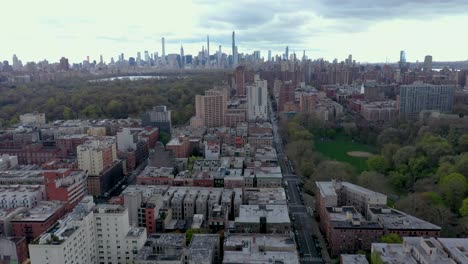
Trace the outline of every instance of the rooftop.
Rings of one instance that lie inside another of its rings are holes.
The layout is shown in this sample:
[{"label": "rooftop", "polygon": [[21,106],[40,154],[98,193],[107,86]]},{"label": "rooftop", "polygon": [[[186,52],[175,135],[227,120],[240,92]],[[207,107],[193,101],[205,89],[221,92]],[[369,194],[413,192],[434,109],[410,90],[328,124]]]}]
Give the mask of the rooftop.
[{"label": "rooftop", "polygon": [[210,258],[215,253],[211,250],[219,247],[220,238],[218,234],[194,234],[190,246],[190,256],[192,260],[199,261],[205,261]]},{"label": "rooftop", "polygon": [[141,237],[144,232],[145,234],[146,228],[144,227],[132,227],[128,232],[126,236],[128,238],[137,238]]},{"label": "rooftop", "polygon": [[148,198],[154,195],[159,194],[164,195],[162,194],[166,193],[170,186],[166,185],[129,185],[122,191],[121,195],[123,195],[133,193],[141,192],[143,197],[147,197]]},{"label": "rooftop", "polygon": [[264,177],[265,178],[282,178],[281,168],[278,166],[274,166],[276,167],[262,167],[248,168],[244,170],[244,176],[247,177],[253,177],[254,175],[258,178]]},{"label": "rooftop", "polygon": [[396,244],[376,243],[372,243],[372,253],[377,253],[380,257],[383,263],[396,264],[417,264],[416,260],[413,258],[409,252],[404,251],[402,244]]},{"label": "rooftop", "polygon": [[22,207],[19,207],[15,208],[7,208],[9,209],[0,208],[0,221],[4,220],[8,218],[12,217],[21,212],[26,211],[26,208]]},{"label": "rooftop", "polygon": [[383,229],[382,225],[375,221],[366,221],[363,217],[354,207],[350,206],[344,206],[342,207],[326,207],[329,216],[332,222],[332,226],[335,228],[349,228],[370,229]]},{"label": "rooftop", "polygon": [[468,238],[437,238],[437,239],[440,243],[444,249],[449,255],[453,259],[459,263],[468,263]]},{"label": "rooftop", "polygon": [[239,216],[240,217],[236,217],[235,222],[244,222],[255,223],[260,221],[260,217],[266,217],[268,223],[290,223],[290,221],[288,213],[288,209],[287,205],[240,205]]},{"label": "rooftop", "polygon": [[369,262],[367,260],[365,255],[351,254],[341,254],[341,262],[347,264],[369,264]]},{"label": "rooftop", "polygon": [[342,189],[353,192],[358,193],[362,196],[371,196],[379,198],[379,200],[384,201],[383,204],[386,204],[386,199],[387,199],[386,195],[373,191],[351,183],[332,180],[333,181],[320,181],[316,182],[316,186],[319,188],[321,195],[326,196],[338,196],[337,191]]},{"label": "rooftop", "polygon": [[287,204],[285,191],[284,188],[244,188],[244,197],[245,203],[250,205],[271,204],[278,204],[285,205]]},{"label": "rooftop", "polygon": [[385,206],[379,207],[373,206],[375,207],[369,207],[370,217],[374,220],[378,221],[387,229],[406,229],[435,230],[441,230],[441,227],[438,226],[431,223],[415,217],[400,211]]},{"label": "rooftop", "polygon": [[94,213],[105,214],[120,214],[126,211],[127,210],[125,206],[116,204],[97,204],[93,209]]},{"label": "rooftop", "polygon": [[417,259],[421,258],[421,263],[434,264],[453,264],[453,261],[449,258],[447,254],[443,249],[443,248],[436,238],[408,237],[403,237],[403,246],[406,252],[412,252],[413,257],[418,256]]},{"label": "rooftop", "polygon": [[286,264],[294,264],[299,263],[298,255],[294,241],[289,235],[264,235],[260,234],[250,235],[239,235],[229,235],[225,238],[224,247],[224,256],[223,263],[243,263],[266,264],[277,263],[275,262]]},{"label": "rooftop", "polygon": [[78,146],[79,149],[85,149],[100,150],[105,147],[107,147],[111,145],[116,143],[116,138],[114,137],[100,137],[97,139],[93,139],[89,140]]},{"label": "rooftop", "polygon": [[65,203],[58,201],[39,201],[36,207],[27,210],[20,213],[11,220],[17,222],[22,222],[26,221],[31,222],[42,222],[53,216],[58,210],[64,207]]},{"label": "rooftop", "polygon": [[142,177],[161,177],[174,178],[174,173],[173,175],[174,169],[171,167],[154,167],[148,166],[137,176]]}]

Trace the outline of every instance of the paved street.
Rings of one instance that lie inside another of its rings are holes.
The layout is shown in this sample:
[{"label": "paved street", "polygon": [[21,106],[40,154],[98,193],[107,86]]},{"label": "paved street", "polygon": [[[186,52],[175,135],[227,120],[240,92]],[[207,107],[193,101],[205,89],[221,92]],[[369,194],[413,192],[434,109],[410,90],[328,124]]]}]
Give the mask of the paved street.
[{"label": "paved street", "polygon": [[[318,243],[312,236],[312,234],[320,235],[318,232],[317,225],[314,218],[308,212],[303,200],[303,196],[301,186],[301,180],[299,176],[295,174],[294,168],[292,166],[291,161],[288,160],[283,151],[283,145],[276,120],[276,119],[272,113],[271,119],[274,135],[274,141],[278,157],[278,161],[283,170],[283,182],[288,199],[288,204],[291,220],[293,224],[296,241],[300,255],[300,261],[304,264],[313,264],[324,263],[319,250],[318,249]],[[272,108],[270,102],[270,112],[274,113]]]}]

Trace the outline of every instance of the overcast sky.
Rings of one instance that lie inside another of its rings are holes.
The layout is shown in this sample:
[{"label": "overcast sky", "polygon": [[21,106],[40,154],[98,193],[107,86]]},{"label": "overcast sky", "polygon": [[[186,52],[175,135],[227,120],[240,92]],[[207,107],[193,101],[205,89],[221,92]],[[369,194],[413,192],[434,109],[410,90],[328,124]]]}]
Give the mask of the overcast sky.
[{"label": "overcast sky", "polygon": [[98,60],[101,53],[107,63],[112,56],[116,60],[119,53],[124,52],[126,57],[136,56],[137,51],[161,52],[161,37],[166,37],[166,54],[179,52],[182,43],[186,53],[196,54],[206,42],[206,35],[210,34],[210,54],[214,53],[221,44],[224,53],[231,54],[231,33],[236,30],[236,43],[240,53],[250,53],[258,49],[265,58],[269,48],[275,54],[283,54],[286,44],[301,57],[304,49],[308,58],[343,59],[351,53],[358,62],[398,62],[400,49],[406,51],[408,61],[422,61],[425,55],[432,54],[435,61],[468,59],[468,0],[254,0],[110,0],[4,0],[2,4],[2,22],[0,44],[0,60],[10,60],[15,53],[23,62],[46,59],[57,62],[61,56],[68,57],[71,62],[81,61],[87,57]]}]

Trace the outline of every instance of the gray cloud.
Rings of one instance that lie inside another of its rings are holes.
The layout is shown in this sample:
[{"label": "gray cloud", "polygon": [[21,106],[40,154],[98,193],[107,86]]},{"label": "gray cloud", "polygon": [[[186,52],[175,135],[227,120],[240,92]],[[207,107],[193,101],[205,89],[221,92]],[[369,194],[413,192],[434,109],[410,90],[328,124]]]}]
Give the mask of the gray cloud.
[{"label": "gray cloud", "polygon": [[314,3],[314,7],[322,16],[337,19],[359,19],[367,21],[384,20],[398,18],[426,19],[449,14],[465,14],[468,9],[468,1],[464,0],[381,0],[361,0],[357,1],[337,0],[319,0]]}]

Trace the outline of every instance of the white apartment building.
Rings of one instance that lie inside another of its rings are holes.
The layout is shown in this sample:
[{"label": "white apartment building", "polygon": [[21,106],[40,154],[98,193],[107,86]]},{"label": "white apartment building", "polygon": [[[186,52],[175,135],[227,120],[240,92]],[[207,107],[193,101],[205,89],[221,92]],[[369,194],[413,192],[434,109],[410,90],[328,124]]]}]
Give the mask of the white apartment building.
[{"label": "white apartment building", "polygon": [[93,208],[95,223],[95,229],[98,261],[99,264],[115,263],[122,264],[133,260],[133,258],[137,253],[139,248],[143,247],[146,240],[146,229],[142,228],[131,228],[129,224],[128,210],[124,206],[109,204],[100,204]]},{"label": "white apartment building", "polygon": [[11,156],[7,154],[4,154],[0,156],[0,171],[2,171],[10,169],[15,167],[18,166],[18,160],[17,156]]},{"label": "white apartment building", "polygon": [[92,196],[86,196],[75,208],[73,212],[63,218],[54,226],[29,245],[31,264],[53,264],[57,263],[70,264],[86,264],[90,263],[103,264],[121,264],[132,263],[139,250],[143,247],[147,237],[145,228],[133,228],[129,225],[128,212],[124,206],[107,204],[94,205]]},{"label": "white apartment building", "polygon": [[46,122],[45,113],[39,113],[36,112],[32,113],[27,113],[19,116],[20,122],[23,125],[41,125],[46,124]]},{"label": "white apartment building", "polygon": [[0,208],[4,209],[21,207],[32,208],[36,206],[39,201],[45,200],[45,192],[44,185],[4,185],[0,187]]},{"label": "white apartment building", "polygon": [[123,128],[121,131],[117,132],[116,139],[117,137],[117,146],[119,150],[124,151],[128,150],[132,151],[137,149],[138,136],[138,132],[137,130],[133,130],[133,132],[131,128]]},{"label": "white apartment building", "polygon": [[254,79],[254,83],[246,86],[247,90],[248,115],[248,120],[252,121],[261,120],[268,120],[268,98],[267,81],[260,79],[259,75],[255,75]]},{"label": "white apartment building", "polygon": [[81,264],[96,263],[97,259],[96,248],[94,217],[91,209],[94,205],[92,196],[87,196],[77,205],[72,213],[59,220],[58,224],[43,234],[35,241],[29,245],[29,251],[31,264],[52,264],[57,263],[72,264]]},{"label": "white apartment building", "polygon": [[102,140],[92,140],[88,141],[81,145],[77,146],[77,151],[78,167],[82,170],[88,171],[88,175],[97,176],[99,175],[114,163],[117,159],[117,154],[115,140],[112,138],[107,138]]}]

